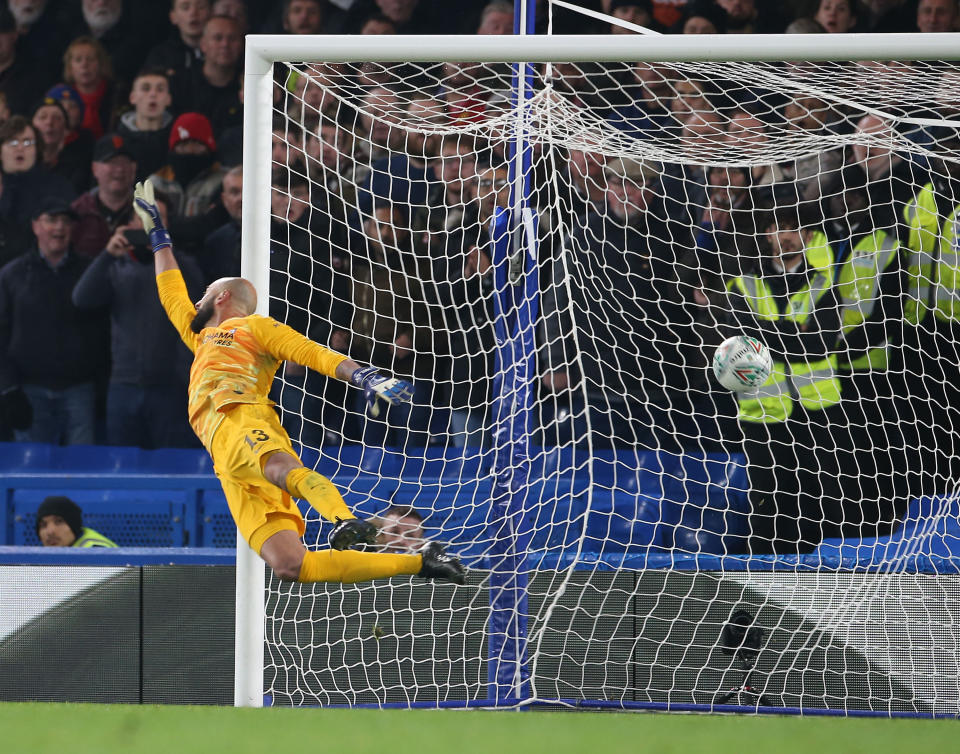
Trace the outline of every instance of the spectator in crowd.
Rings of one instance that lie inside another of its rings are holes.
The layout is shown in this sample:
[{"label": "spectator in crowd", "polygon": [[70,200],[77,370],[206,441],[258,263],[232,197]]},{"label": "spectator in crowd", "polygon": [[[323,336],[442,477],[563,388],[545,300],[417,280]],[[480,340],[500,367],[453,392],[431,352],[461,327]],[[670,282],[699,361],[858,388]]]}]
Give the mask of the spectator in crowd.
[{"label": "spectator in crowd", "polygon": [[823,144],[824,149],[807,156],[779,164],[785,177],[794,184],[796,194],[803,200],[812,201],[819,200],[824,183],[841,167],[843,156],[841,148],[827,148],[835,134],[835,129],[840,119],[837,112],[827,103],[813,96],[801,96],[789,99],[782,110],[787,129],[802,132],[809,137],[825,136]]},{"label": "spectator in crowd", "polygon": [[92,150],[87,139],[67,139],[71,135],[68,129],[68,116],[61,104],[56,100],[46,97],[34,110],[31,122],[44,146],[41,157],[44,167],[65,179],[77,194],[81,193],[89,187],[91,178],[90,165]]},{"label": "spectator in crowd", "polygon": [[812,18],[806,17],[801,17],[790,22],[784,30],[784,34],[809,34],[826,33],[826,31],[817,21]]},{"label": "spectator in crowd", "polygon": [[[495,216],[507,209],[509,198],[508,172],[504,167],[483,166],[475,180],[469,182],[470,204],[477,209],[477,217],[451,232],[428,237],[428,255],[432,262],[431,280],[436,290],[437,304],[432,319],[436,336],[438,358],[450,361],[448,367],[437,369],[438,374],[449,375],[449,379],[438,381],[438,391],[442,390],[450,410],[450,443],[456,447],[476,447],[484,444],[483,430],[490,405],[496,348],[492,307],[493,270],[491,264],[494,240],[502,242],[509,231],[506,215],[495,222]],[[436,397],[432,404],[439,405]]]},{"label": "spectator in crowd", "polygon": [[430,5],[421,4],[419,0],[375,0],[375,3],[381,14],[390,19],[396,27],[399,34],[430,34],[440,30],[433,24],[437,19],[431,17],[435,12]]},{"label": "spectator in crowd", "polygon": [[305,159],[305,136],[304,129],[299,123],[291,120],[281,113],[274,113],[272,128],[272,141],[271,146],[272,162],[274,166],[290,166],[296,163],[303,163]]},{"label": "spectator in crowd", "polygon": [[671,82],[671,95],[668,105],[673,121],[672,127],[675,134],[679,135],[684,125],[688,120],[691,114],[711,111],[717,109],[712,103],[712,98],[717,95],[715,86],[708,80],[696,78],[681,77],[679,80]]},{"label": "spectator in crowd", "polygon": [[[143,63],[147,50],[143,42],[144,29],[138,29],[136,13],[142,9],[134,7],[133,2],[125,10],[123,0],[81,0],[82,20],[81,35],[94,38],[102,48],[105,58],[110,61],[114,71],[131,72],[139,70]],[[103,123],[103,129],[109,128],[110,123]],[[135,3],[139,7],[143,3]],[[95,135],[101,135],[94,130]]]},{"label": "spectator in crowd", "polygon": [[902,216],[904,207],[912,198],[917,186],[922,186],[926,181],[922,171],[916,163],[893,150],[890,146],[898,140],[898,135],[891,123],[873,114],[867,114],[857,121],[856,128],[858,136],[864,137],[868,136],[887,143],[881,146],[859,140],[850,147],[851,162],[865,172],[867,183],[867,191],[872,213],[884,213],[884,217],[878,217],[879,228],[893,228]]},{"label": "spectator in crowd", "polygon": [[145,68],[134,78],[129,97],[133,109],[123,114],[118,122],[116,131],[124,140],[126,146],[137,162],[137,179],[141,180],[160,169],[166,162],[170,130],[173,118],[169,110],[172,102],[168,77],[162,68]]},{"label": "spectator in crowd", "polygon": [[775,359],[773,375],[758,391],[738,394],[739,421],[750,484],[751,530],[749,545],[751,553],[801,553],[811,551],[824,537],[839,536],[844,515],[843,471],[853,468],[848,426],[844,413],[835,344],[840,331],[839,309],[834,292],[835,267],[832,252],[820,228],[822,219],[814,215],[810,204],[804,208],[805,216],[800,219],[796,205],[781,207],[760,225],[764,232],[764,255],[759,264],[733,278],[728,285],[728,311],[734,329],[767,343]]},{"label": "spectator in crowd", "polygon": [[200,113],[190,112],[181,115],[174,121],[168,143],[169,151],[166,165],[154,174],[150,179],[158,192],[169,197],[173,226],[179,218],[191,218],[205,215],[210,211],[220,193],[222,180],[225,171],[216,160],[216,144],[209,120]]},{"label": "spectator in crowd", "polygon": [[783,15],[783,10],[776,3],[762,2],[755,0],[715,0],[716,4],[722,8],[727,14],[727,33],[736,34],[763,33],[779,33],[783,31],[787,22]]},{"label": "spectator in crowd", "polygon": [[503,166],[485,166],[478,170],[477,180],[472,183],[472,191],[470,197],[470,203],[478,209],[478,221],[481,226],[486,226],[493,218],[496,208],[504,210],[509,209],[509,177],[507,168]]},{"label": "spectator in crowd", "polygon": [[[311,205],[310,185],[302,165],[275,166],[272,177],[271,240],[270,245],[271,289],[286,291],[283,298],[271,297],[270,316],[306,334],[315,342],[326,343],[337,352],[347,352],[350,346],[351,285],[347,278],[344,260],[336,258],[336,250],[346,248],[345,241],[332,234],[325,213]],[[274,384],[275,399],[284,411],[282,420],[290,435],[302,443],[313,447],[342,441],[342,435],[353,439],[357,431],[352,425],[352,417],[342,414],[347,394],[341,383],[328,383],[321,375],[312,376],[303,366],[289,362],[284,365],[283,384]]]},{"label": "spectator in crowd", "polygon": [[203,58],[202,65],[191,67],[189,71],[173,80],[172,85],[174,109],[179,112],[197,112],[207,116],[216,134],[228,128],[242,123],[242,107],[239,93],[243,39],[238,22],[233,18],[226,16],[211,16],[205,24],[199,43]]},{"label": "spectator in crowd", "polygon": [[[320,121],[315,131],[307,134],[304,146],[307,158],[306,163],[311,180],[322,186],[331,196],[338,196],[352,207],[356,194],[357,185],[360,175],[350,147],[351,138],[348,131],[335,120],[324,117]],[[367,171],[367,177],[377,177],[378,173]]]},{"label": "spectator in crowd", "polygon": [[[438,136],[427,133],[425,128],[414,128],[409,131],[397,151],[373,163],[370,172],[360,183],[359,208],[363,211],[369,211],[375,197],[406,204],[414,215],[412,224],[418,229],[426,226],[431,202],[448,206],[446,201],[440,197],[440,183],[437,177],[437,170],[446,170],[447,181],[460,180],[455,160],[441,162],[442,157],[438,153]],[[413,123],[422,123],[428,127],[436,125],[442,117],[443,105],[439,102],[424,95],[411,100],[407,108],[407,116]],[[453,190],[462,199],[463,182],[459,182]],[[460,150],[450,146],[446,155],[460,154]],[[328,150],[328,159],[339,158]]]},{"label": "spectator in crowd", "polygon": [[221,195],[221,202],[230,219],[210,234],[204,241],[203,250],[199,257],[199,262],[204,274],[204,281],[209,283],[224,277],[236,277],[240,275],[241,265],[241,223],[242,201],[242,165],[237,165],[227,171],[223,177]]},{"label": "spectator in crowd", "polygon": [[83,526],[81,508],[72,500],[65,496],[47,496],[37,510],[35,527],[37,535],[44,547],[112,548],[118,547],[113,541],[91,528]]},{"label": "spectator in crowd", "polygon": [[51,54],[52,50],[58,52],[66,47],[73,24],[67,16],[68,10],[60,3],[51,3],[46,0],[11,0],[6,4],[15,20],[18,34],[17,45],[17,53],[18,57],[29,61],[41,86],[45,88],[60,77],[60,65],[57,54]]},{"label": "spectator in crowd", "polygon": [[674,27],[682,20],[684,10],[689,0],[652,0],[654,9],[653,13],[655,22],[665,29],[670,29]]},{"label": "spectator in crowd", "polygon": [[860,0],[858,12],[859,25],[862,31],[883,33],[896,32],[908,30],[915,21],[915,6],[912,0]]},{"label": "spectator in crowd", "polygon": [[[457,122],[478,122],[485,117],[491,92],[490,88],[498,83],[494,75],[487,75],[490,69],[474,63],[462,62],[446,62],[443,66],[440,86],[431,95],[444,103],[446,114],[450,120]],[[483,87],[479,80],[482,76],[485,80]]]},{"label": "spectator in crowd", "polygon": [[94,188],[79,197],[71,206],[79,219],[73,230],[73,248],[77,254],[92,258],[105,248],[118,227],[125,226],[130,222],[133,215],[132,202],[137,170],[135,159],[123,138],[116,134],[106,134],[97,141],[93,154],[92,171],[96,184]]},{"label": "spectator in crowd", "polygon": [[662,64],[639,62],[632,67],[633,80],[626,84],[628,97],[626,102],[614,108],[606,120],[613,126],[636,138],[643,138],[661,135],[674,122],[668,106],[674,93],[670,78],[671,70]]},{"label": "spectator in crowd", "polygon": [[34,215],[40,199],[54,195],[69,203],[75,195],[71,186],[63,177],[48,170],[38,157],[44,151],[37,129],[23,116],[15,115],[0,125],[0,168],[3,174],[4,193],[0,200],[0,216],[27,226]]},{"label": "spectator in crowd", "polygon": [[97,138],[110,130],[117,105],[117,88],[113,81],[111,61],[104,47],[93,37],[78,37],[71,42],[64,54],[64,82],[73,87],[79,94],[84,105],[84,113],[81,127],[87,129]]},{"label": "spectator in crowd", "polygon": [[[656,172],[650,165],[616,159],[606,167],[606,202],[574,225],[566,250],[554,260],[542,300],[543,385],[548,396],[556,394],[555,418],[544,416],[546,444],[593,441],[595,447],[630,447],[678,452],[685,442],[693,442],[697,435],[684,394],[688,384],[685,372],[687,340],[683,334],[683,310],[676,273],[676,262],[667,225],[655,205]],[[568,363],[574,337],[581,355],[582,373]],[[572,414],[573,421],[556,421]],[[581,404],[579,396],[586,395],[586,405]]]},{"label": "spectator in crowd", "polygon": [[27,112],[38,96],[38,90],[42,90],[43,81],[38,79],[32,60],[20,54],[17,48],[18,31],[16,21],[7,7],[4,5],[0,7],[0,90],[6,98],[6,104],[11,112],[20,114]]},{"label": "spectator in crowd", "polygon": [[[86,269],[73,290],[72,301],[78,309],[88,311],[107,309],[110,314],[111,338],[111,369],[106,402],[106,440],[109,445],[134,446],[149,449],[164,447],[195,447],[197,442],[187,420],[187,386],[191,355],[174,329],[168,326],[166,315],[157,296],[152,252],[139,217],[128,214],[128,220],[115,228],[105,247]],[[200,270],[193,258],[177,253],[177,260],[192,299],[199,299],[205,289]],[[164,221],[167,213],[163,198],[158,196],[157,203]]]},{"label": "spectator in crowd", "polygon": [[727,20],[726,12],[721,6],[714,4],[708,0],[700,0],[694,3],[688,3],[685,7],[681,30],[683,34],[719,34],[726,33]]},{"label": "spectator in crowd", "polygon": [[[932,451],[923,461],[923,494],[938,494],[953,486],[952,481],[960,476],[960,450],[957,446],[957,429],[960,425],[960,356],[957,344],[960,337],[960,306],[960,282],[954,262],[960,229],[960,166],[955,160],[931,155],[929,178],[905,207],[902,215],[906,229],[908,297],[904,305],[906,322],[919,324],[908,329],[904,359],[914,377],[912,382],[913,410],[924,435],[918,447]],[[940,133],[938,144],[940,155],[954,155],[960,152],[960,131],[951,128]],[[922,363],[922,370],[909,366]]]},{"label": "spectator in crowd", "polygon": [[509,35],[513,33],[514,25],[514,12],[512,3],[507,0],[492,0],[483,9],[478,27],[476,31],[476,35]]},{"label": "spectator in crowd", "polygon": [[605,175],[606,157],[599,152],[574,149],[568,150],[567,169],[571,191],[568,201],[571,213],[579,217],[584,217],[593,212],[601,212],[607,197],[607,189]]},{"label": "spectator in crowd", "polygon": [[[770,142],[770,137],[767,123],[755,114],[752,107],[744,106],[727,111],[727,124],[725,140],[741,148],[753,148],[759,153],[765,152]],[[776,163],[755,165],[751,170],[751,182],[754,187],[765,187],[785,181],[784,169]],[[755,191],[755,196],[760,192]]]},{"label": "spectator in crowd", "polygon": [[[608,13],[619,20],[642,27],[657,29],[658,25],[654,21],[652,0],[610,0]],[[621,34],[634,33],[633,31],[616,24],[610,24],[610,34]]]},{"label": "spectator in crowd", "polygon": [[820,0],[813,18],[827,33],[847,33],[853,30],[857,22],[856,11],[853,0]]},{"label": "spectator in crowd", "polygon": [[[31,246],[32,238],[29,228],[22,223],[0,217],[0,267],[24,253]],[[4,191],[3,184],[3,175],[0,171],[0,201]]]},{"label": "spectator in crowd", "polygon": [[215,0],[212,6],[212,15],[218,15],[227,16],[233,18],[238,22],[242,36],[246,36],[249,31],[249,11],[245,0]]},{"label": "spectator in crowd", "polygon": [[363,23],[360,29],[360,35],[395,35],[397,32],[396,27],[390,19],[378,13],[368,17]]},{"label": "spectator in crowd", "polygon": [[153,48],[147,57],[145,64],[147,68],[158,68],[164,71],[169,79],[179,79],[192,69],[201,65],[204,59],[200,48],[200,41],[205,25],[211,14],[210,0],[171,0],[170,20],[173,29],[170,37]]},{"label": "spectator in crowd", "polygon": [[912,392],[906,385],[902,353],[904,314],[905,275],[894,226],[897,220],[888,207],[871,204],[867,176],[859,165],[846,166],[829,184],[824,231],[837,266],[836,295],[841,308],[842,334],[837,347],[846,423],[852,434],[856,473],[844,477],[845,498],[843,534],[868,537],[887,533],[903,513],[911,492],[907,473],[918,470],[913,457],[920,447],[910,422],[887,424],[888,416],[910,416],[909,406],[901,399]]},{"label": "spectator in crowd", "polygon": [[[440,144],[438,158],[434,161],[433,174],[440,179],[432,185],[427,200],[425,224],[428,230],[433,233],[441,233],[456,229],[466,222],[464,217],[473,218],[476,209],[469,206],[472,194],[472,189],[476,176],[476,153],[473,142],[458,136],[444,138]],[[418,218],[417,223],[420,226],[422,218]]]},{"label": "spectator in crowd", "polygon": [[756,232],[754,198],[751,188],[751,170],[746,167],[712,167],[707,170],[706,196],[707,202],[700,212],[698,227],[694,237],[698,253],[697,267],[719,272],[739,272],[739,263],[756,256],[753,249]]},{"label": "spectator in crowd", "polygon": [[[666,211],[669,218],[685,227],[698,226],[703,219],[697,216],[699,209],[708,205],[707,170],[691,162],[665,164],[660,180],[665,198]],[[722,145],[726,137],[723,128],[725,119],[719,112],[708,105],[702,105],[688,113],[683,121],[676,147],[681,153],[694,160],[705,155],[716,155],[723,152]]]},{"label": "spectator in crowd", "polygon": [[66,202],[54,196],[38,203],[31,226],[37,242],[32,250],[9,263],[0,272],[0,394],[21,387],[32,409],[32,424],[15,434],[18,441],[60,444],[93,444],[95,436],[95,403],[96,383],[107,361],[107,321],[103,311],[81,312],[72,303],[71,292],[89,263],[70,250],[70,235],[76,215]]},{"label": "spectator in crowd", "polygon": [[94,140],[92,134],[81,126],[85,117],[85,105],[79,92],[73,87],[66,84],[58,84],[47,91],[44,99],[53,99],[61,104],[68,116],[68,129],[70,133],[75,134],[79,137],[84,134],[89,140],[91,150]]},{"label": "spectator in crowd", "polygon": [[958,0],[920,0],[917,6],[916,25],[918,31],[924,33],[943,33],[957,30],[958,8]]},{"label": "spectator in crowd", "polygon": [[353,317],[352,321],[353,341],[350,352],[361,354],[372,364],[389,370],[396,376],[414,381],[413,403],[395,407],[383,420],[367,419],[363,433],[364,441],[375,446],[384,442],[400,447],[424,447],[428,442],[429,406],[432,395],[433,353],[434,349],[425,293],[423,288],[425,256],[417,253],[407,208],[403,205],[380,200],[363,223],[364,248],[355,251],[351,263]]},{"label": "spectator in crowd", "polygon": [[284,0],[283,4],[282,21],[283,30],[287,33],[296,35],[305,34],[322,34],[324,17],[323,12],[323,6],[320,0]]},{"label": "spectator in crowd", "polygon": [[394,504],[385,512],[374,521],[379,530],[376,541],[377,545],[385,551],[395,553],[418,552],[425,542],[425,537],[422,514],[413,507],[408,505],[398,505]]},{"label": "spectator in crowd", "polygon": [[360,141],[357,145],[357,160],[368,166],[379,160],[388,157],[400,147],[404,132],[390,124],[395,120],[394,115],[404,106],[397,95],[385,87],[377,87],[370,90],[362,101],[359,115],[358,134]]}]

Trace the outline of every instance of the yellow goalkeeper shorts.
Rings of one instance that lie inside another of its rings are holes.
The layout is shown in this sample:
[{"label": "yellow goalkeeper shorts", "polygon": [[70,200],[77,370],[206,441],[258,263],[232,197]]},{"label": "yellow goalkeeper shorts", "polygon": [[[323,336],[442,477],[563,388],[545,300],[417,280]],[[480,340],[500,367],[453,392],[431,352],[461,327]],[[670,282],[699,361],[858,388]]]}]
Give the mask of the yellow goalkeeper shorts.
[{"label": "yellow goalkeeper shorts", "polygon": [[305,527],[303,517],[290,495],[265,479],[261,468],[267,456],[274,451],[282,451],[297,457],[286,432],[283,428],[272,406],[260,404],[236,404],[223,411],[223,419],[213,436],[209,450],[232,515],[242,536],[257,553],[268,538],[280,530],[292,530],[302,537]]}]

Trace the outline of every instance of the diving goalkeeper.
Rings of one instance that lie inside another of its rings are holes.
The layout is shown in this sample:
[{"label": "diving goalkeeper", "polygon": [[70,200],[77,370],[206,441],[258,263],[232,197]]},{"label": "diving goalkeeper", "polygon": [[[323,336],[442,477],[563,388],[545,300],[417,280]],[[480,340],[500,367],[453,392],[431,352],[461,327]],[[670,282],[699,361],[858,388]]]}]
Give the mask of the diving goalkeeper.
[{"label": "diving goalkeeper", "polygon": [[[437,543],[428,543],[416,554],[362,552],[349,549],[359,543],[373,543],[378,530],[372,523],[356,519],[331,481],[302,465],[267,396],[277,369],[285,359],[306,366],[329,376],[347,380],[364,390],[371,414],[377,415],[380,401],[393,405],[412,399],[411,384],[388,377],[321,346],[274,319],[254,314],[258,297],[252,283],[242,278],[223,278],[212,283],[196,306],[191,302],[153,196],[153,185],[148,181],[135,187],[134,205],[153,246],[159,298],[169,318],[194,355],[189,384],[189,417],[192,427],[209,452],[238,529],[249,544],[281,579],[304,582],[356,582],[406,573],[464,584],[466,568]],[[305,522],[291,496],[303,498],[326,519],[337,522],[328,539],[332,549],[308,551],[301,540]]]}]

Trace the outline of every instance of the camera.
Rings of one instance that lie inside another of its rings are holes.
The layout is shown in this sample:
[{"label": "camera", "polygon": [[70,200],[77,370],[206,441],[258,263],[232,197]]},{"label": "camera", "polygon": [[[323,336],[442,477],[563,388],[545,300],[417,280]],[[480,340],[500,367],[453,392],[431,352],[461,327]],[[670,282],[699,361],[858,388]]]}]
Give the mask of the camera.
[{"label": "camera", "polygon": [[734,609],[721,631],[719,639],[720,650],[727,655],[732,655],[734,660],[745,674],[742,683],[729,691],[717,695],[714,700],[714,704],[720,705],[733,703],[744,706],[773,706],[768,697],[750,685],[750,678],[754,671],[758,657],[765,644],[766,630],[756,623],[756,616],[742,607]]}]

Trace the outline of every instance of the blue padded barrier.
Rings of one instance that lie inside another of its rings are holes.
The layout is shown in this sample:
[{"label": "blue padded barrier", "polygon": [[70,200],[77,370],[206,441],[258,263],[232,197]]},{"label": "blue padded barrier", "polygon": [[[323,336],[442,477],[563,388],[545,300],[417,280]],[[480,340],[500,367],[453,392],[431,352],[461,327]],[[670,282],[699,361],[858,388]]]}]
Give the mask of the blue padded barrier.
[{"label": "blue padded barrier", "polygon": [[[722,553],[732,534],[744,528],[736,517],[746,510],[746,479],[740,459],[668,455],[646,452],[596,452],[591,457],[576,449],[538,449],[532,454],[527,521],[535,548],[554,551],[558,563],[578,553],[598,551],[643,555],[678,546],[704,553]],[[179,536],[190,546],[235,547],[236,533],[220,487],[204,450],[143,451],[133,448],[0,444],[0,482],[3,486],[3,503],[0,507],[0,543],[33,541],[30,501],[38,505],[46,494],[68,494],[88,510],[88,523],[109,537],[136,545],[132,532],[138,520],[144,544],[177,544]],[[351,507],[364,517],[382,513],[391,503],[411,505],[429,515],[425,523],[429,535],[446,541],[463,556],[480,560],[490,545],[486,525],[492,486],[489,452],[428,449],[415,457],[384,449],[348,446],[332,452],[304,450],[303,461],[335,481]],[[306,542],[324,544],[328,527],[307,509]],[[164,514],[170,517],[171,526],[161,531],[149,517]]]},{"label": "blue padded barrier", "polygon": [[136,490],[110,489],[82,490],[52,487],[16,490],[13,496],[13,545],[40,546],[35,528],[36,510],[47,495],[68,495],[82,508],[84,524],[107,536],[120,546],[135,547],[181,547],[187,544],[185,537],[185,517],[188,495],[186,491],[140,489]]}]

